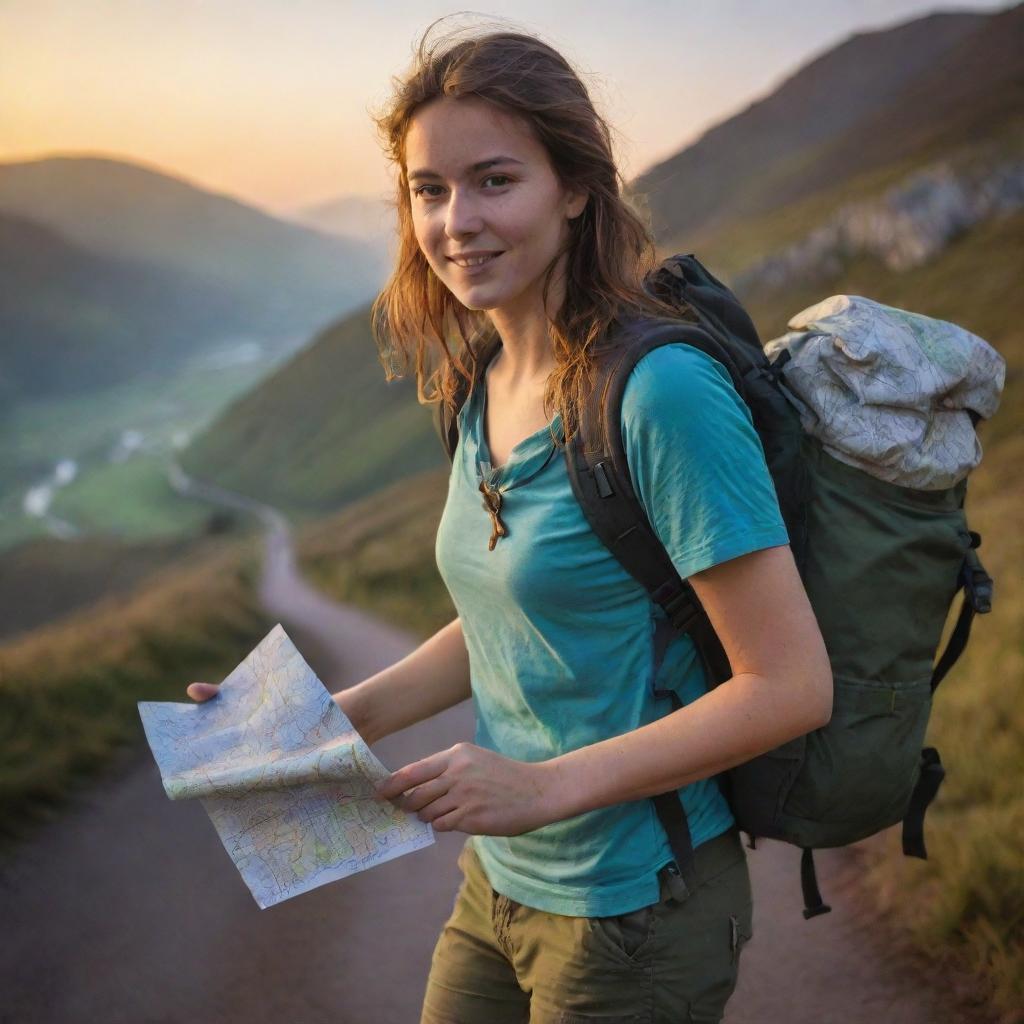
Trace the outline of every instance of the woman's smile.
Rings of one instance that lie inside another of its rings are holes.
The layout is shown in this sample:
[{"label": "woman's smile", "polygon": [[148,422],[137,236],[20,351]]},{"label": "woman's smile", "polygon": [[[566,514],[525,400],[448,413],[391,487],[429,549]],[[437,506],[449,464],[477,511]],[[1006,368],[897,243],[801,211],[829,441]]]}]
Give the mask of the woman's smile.
[{"label": "woman's smile", "polygon": [[489,256],[461,259],[453,257],[448,257],[454,264],[465,272],[467,276],[476,276],[489,269],[495,260],[504,254],[500,252]]}]

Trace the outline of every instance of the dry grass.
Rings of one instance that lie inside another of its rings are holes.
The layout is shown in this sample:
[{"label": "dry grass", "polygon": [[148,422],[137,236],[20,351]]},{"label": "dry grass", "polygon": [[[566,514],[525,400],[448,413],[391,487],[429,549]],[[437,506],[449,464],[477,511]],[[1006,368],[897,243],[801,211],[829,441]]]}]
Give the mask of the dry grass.
[{"label": "dry grass", "polygon": [[257,606],[253,589],[259,554],[252,539],[233,544],[217,554],[188,559],[155,575],[135,592],[114,596],[55,624],[42,627],[0,646],[0,841],[20,835],[32,820],[49,817],[75,787],[100,769],[120,747],[141,741],[143,734],[136,705],[137,700],[184,699],[184,687],[194,679],[219,680],[225,676],[272,626]]},{"label": "dry grass", "polygon": [[1024,901],[1024,792],[1019,781],[1024,759],[1024,706],[1021,701],[1024,666],[1024,544],[1020,528],[1020,510],[1024,501],[1024,480],[1008,468],[1024,466],[1024,436],[1018,435],[1000,444],[999,458],[982,464],[973,478],[968,512],[972,528],[983,534],[981,557],[996,581],[992,612],[975,618],[969,647],[937,692],[928,740],[940,750],[948,775],[926,819],[927,863],[902,856],[897,829],[867,853],[867,882],[878,901],[923,952],[968,967],[978,979],[985,994],[1006,1015],[1003,1020],[1024,1021]]}]

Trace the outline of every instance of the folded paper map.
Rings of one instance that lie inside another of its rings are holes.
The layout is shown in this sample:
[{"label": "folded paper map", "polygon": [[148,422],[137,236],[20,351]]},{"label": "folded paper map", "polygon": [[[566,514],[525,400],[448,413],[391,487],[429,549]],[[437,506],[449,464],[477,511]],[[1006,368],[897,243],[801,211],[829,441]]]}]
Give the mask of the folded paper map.
[{"label": "folded paper map", "polygon": [[262,908],[434,843],[433,827],[390,803],[374,799],[374,785],[391,774],[370,749],[278,624],[222,683],[216,697],[202,703],[138,702],[139,712],[168,797],[173,800],[199,798],[258,905]]}]

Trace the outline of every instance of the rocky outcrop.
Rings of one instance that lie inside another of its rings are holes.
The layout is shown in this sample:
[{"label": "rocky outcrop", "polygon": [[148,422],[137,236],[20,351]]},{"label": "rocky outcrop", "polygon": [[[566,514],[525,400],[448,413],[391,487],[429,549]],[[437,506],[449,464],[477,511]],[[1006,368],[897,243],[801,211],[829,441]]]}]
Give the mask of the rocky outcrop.
[{"label": "rocky outcrop", "polygon": [[1004,215],[1024,205],[1024,156],[991,165],[956,166],[951,160],[943,160],[917,172],[875,199],[841,205],[826,223],[813,230],[804,239],[752,265],[734,278],[733,287],[742,294],[781,288],[796,280],[826,280],[838,275],[849,256],[871,254],[895,272],[904,271],[927,262],[963,232],[985,219]]}]

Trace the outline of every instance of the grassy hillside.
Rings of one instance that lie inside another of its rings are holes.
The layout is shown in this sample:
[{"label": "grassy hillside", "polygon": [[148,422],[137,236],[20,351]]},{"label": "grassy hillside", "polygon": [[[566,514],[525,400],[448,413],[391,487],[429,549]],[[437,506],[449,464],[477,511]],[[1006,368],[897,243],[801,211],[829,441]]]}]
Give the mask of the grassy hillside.
[{"label": "grassy hillside", "polygon": [[[0,643],[71,614],[112,595],[130,593],[155,572],[206,555],[215,556],[225,540],[219,528],[229,523],[218,517],[208,521],[209,532],[198,537],[177,536],[169,539],[128,543],[104,537],[87,537],[65,540],[42,537],[26,541],[0,553],[0,606],[5,610],[0,625]],[[221,517],[221,512],[207,511],[208,516]]]},{"label": "grassy hillside", "polygon": [[283,368],[233,404],[183,451],[181,462],[187,472],[291,510],[309,512],[333,510],[412,473],[443,464],[445,457],[431,420],[431,411],[416,402],[414,380],[386,382],[370,331],[368,309],[362,309],[321,333]]},{"label": "grassy hillside", "polygon": [[435,564],[433,544],[447,492],[449,471],[444,468],[425,472],[396,483],[330,517],[303,527],[296,537],[296,553],[301,573],[320,589],[340,601],[358,605],[425,638],[455,618],[456,612]]},{"label": "grassy hillside", "polygon": [[219,552],[202,549],[150,577],[140,588],[117,594],[71,616],[0,644],[0,844],[24,833],[33,821],[48,817],[120,749],[143,742],[143,732],[136,705],[137,700],[184,700],[184,687],[194,679],[216,681],[227,675],[273,626],[258,607],[253,589],[261,546],[246,540],[222,547]]}]

